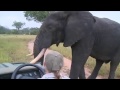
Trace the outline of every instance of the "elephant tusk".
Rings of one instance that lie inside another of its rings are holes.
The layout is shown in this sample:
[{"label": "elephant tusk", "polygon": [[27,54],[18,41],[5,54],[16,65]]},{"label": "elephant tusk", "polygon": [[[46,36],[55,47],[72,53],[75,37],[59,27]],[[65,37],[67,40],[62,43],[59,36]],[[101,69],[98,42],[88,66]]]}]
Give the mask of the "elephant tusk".
[{"label": "elephant tusk", "polygon": [[34,54],[32,53],[27,55],[25,56],[32,56]]},{"label": "elephant tusk", "polygon": [[30,62],[31,64],[35,64],[44,54],[47,49],[45,48],[43,49],[42,49],[40,53],[39,53],[37,57]]}]

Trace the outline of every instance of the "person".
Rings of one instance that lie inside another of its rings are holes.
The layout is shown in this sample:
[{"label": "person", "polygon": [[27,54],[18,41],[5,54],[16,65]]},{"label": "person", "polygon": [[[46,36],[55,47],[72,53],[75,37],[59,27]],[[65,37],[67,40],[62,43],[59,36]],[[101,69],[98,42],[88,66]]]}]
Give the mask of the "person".
[{"label": "person", "polygon": [[63,55],[56,51],[52,51],[50,52],[45,56],[44,61],[44,66],[46,74],[41,77],[43,78],[37,78],[40,79],[70,79],[70,78],[64,75],[60,74],[60,70],[62,69],[64,63],[63,59]]}]

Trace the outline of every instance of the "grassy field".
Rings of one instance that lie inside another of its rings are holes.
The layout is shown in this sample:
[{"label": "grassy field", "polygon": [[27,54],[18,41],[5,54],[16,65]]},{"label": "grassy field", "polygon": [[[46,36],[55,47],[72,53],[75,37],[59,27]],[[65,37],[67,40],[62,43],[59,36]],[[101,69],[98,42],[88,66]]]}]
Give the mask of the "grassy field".
[{"label": "grassy field", "polygon": [[[30,53],[29,52],[27,46],[28,42],[34,39],[35,39],[35,35],[0,35],[0,63],[7,62],[29,62],[31,59],[31,57],[26,57],[26,54]],[[71,59],[71,49],[68,47],[66,48],[62,46],[64,45],[60,44],[59,47],[56,47],[56,45],[51,46],[50,48],[54,50],[58,51],[64,55],[66,57],[70,59]],[[107,77],[109,73],[109,64],[104,64],[100,70],[99,75],[101,75],[105,77]],[[94,58],[90,57],[89,57],[87,62],[85,66],[89,68],[90,68],[91,72],[92,71],[95,65],[95,61]],[[116,74],[117,78],[120,78],[120,65],[117,69]]]},{"label": "grassy field", "polygon": [[29,57],[25,57],[27,56],[25,55],[29,53],[27,46],[27,43],[31,40],[33,40],[35,36],[33,35],[34,36],[30,35],[32,36],[26,35],[0,35],[0,63],[5,62],[29,62],[27,61],[31,59]]}]

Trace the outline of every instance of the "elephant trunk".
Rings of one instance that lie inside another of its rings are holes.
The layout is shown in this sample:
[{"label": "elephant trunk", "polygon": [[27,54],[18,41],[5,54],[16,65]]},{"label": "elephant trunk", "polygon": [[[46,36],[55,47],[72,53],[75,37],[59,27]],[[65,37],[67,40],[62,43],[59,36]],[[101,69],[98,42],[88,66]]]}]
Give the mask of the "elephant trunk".
[{"label": "elephant trunk", "polygon": [[[42,65],[43,63],[43,62],[45,51],[48,50],[46,49],[50,47],[52,42],[52,38],[50,37],[48,37],[50,35],[47,35],[47,37],[43,34],[42,35],[42,31],[40,36],[40,34],[38,34],[35,40],[34,45],[33,52],[34,58],[30,63],[34,64],[35,63],[39,61],[40,61]],[[46,34],[47,34],[47,33],[46,32]]]}]

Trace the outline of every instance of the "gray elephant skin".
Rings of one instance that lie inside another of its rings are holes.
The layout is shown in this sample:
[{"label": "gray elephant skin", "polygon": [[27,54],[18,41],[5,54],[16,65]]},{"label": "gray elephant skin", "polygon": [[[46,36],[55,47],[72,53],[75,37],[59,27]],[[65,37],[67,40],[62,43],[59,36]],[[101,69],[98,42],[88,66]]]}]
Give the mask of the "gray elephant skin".
[{"label": "gray elephant skin", "polygon": [[[89,56],[90,56],[96,59],[96,64],[94,69],[92,73],[89,77],[89,79],[94,79],[96,78],[101,67],[103,63],[109,63],[110,61],[110,70],[109,74],[108,79],[114,79],[115,77],[115,73],[120,61],[120,24],[116,22],[106,18],[99,18],[94,16],[88,11],[61,11],[50,14],[48,17],[47,17],[41,26],[38,34],[36,37],[34,44],[34,58],[38,55],[43,48],[49,48],[51,45],[56,44],[58,47],[59,43],[63,43],[63,46],[66,47],[71,47],[72,53],[72,62],[71,66],[70,75],[69,77],[72,79],[86,79],[85,74],[84,66]],[[41,61],[43,65],[43,58],[39,60]]]}]

